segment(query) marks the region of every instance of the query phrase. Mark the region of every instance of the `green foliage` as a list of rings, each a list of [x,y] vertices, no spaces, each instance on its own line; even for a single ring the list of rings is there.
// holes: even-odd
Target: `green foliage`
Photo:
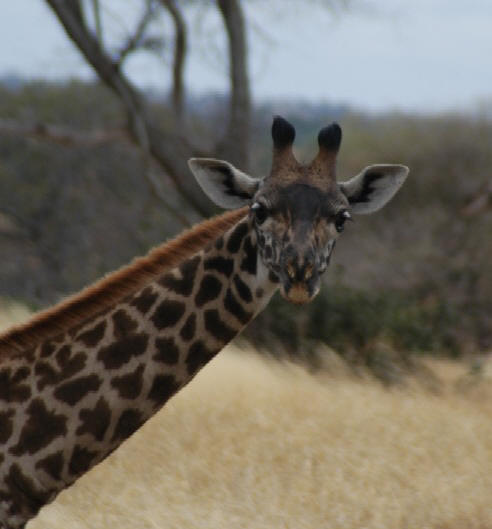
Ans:
[[[400,193],[380,213],[355,219],[340,238],[321,293],[311,305],[295,308],[277,296],[247,331],[248,337],[266,348],[293,353],[313,350],[312,344],[321,340],[349,359],[355,356],[377,369],[386,364],[388,352],[427,352],[452,354],[487,351],[492,345],[492,208],[470,218],[461,214],[463,207],[489,182],[492,163],[492,122],[463,116],[415,117],[395,115],[373,117],[345,114],[339,107],[324,114],[320,108],[310,114],[303,105],[290,118],[298,125],[296,147],[306,161],[316,150],[315,139],[321,126],[337,118],[345,131],[338,167],[340,179],[346,179],[373,162],[403,163],[411,167],[410,177]],[[144,163],[139,152],[127,143],[111,142],[102,145],[67,147],[20,138],[3,136],[0,145],[0,293],[41,307],[75,291],[182,229],[153,197],[142,174]],[[80,130],[118,127],[125,120],[119,105],[108,90],[96,84],[72,83],[65,85],[30,83],[16,92],[0,87],[0,117],[31,122],[47,122]],[[269,172],[271,152],[269,124],[273,111],[265,104],[253,115],[253,158],[257,175]],[[198,144],[208,133],[208,125],[221,120],[204,118],[218,109],[211,110],[202,105],[196,116],[190,116],[196,136],[189,140]],[[168,120],[169,110],[157,100],[153,103],[159,119]],[[172,203],[179,202],[170,183],[164,182]]]
[[[39,308],[55,302],[65,295],[77,291],[109,271],[125,264],[137,255],[143,254],[151,247],[179,231],[182,227],[169,217],[151,193],[147,182],[142,176],[145,164],[139,151],[130,144],[116,141],[92,145],[64,146],[51,142],[3,135],[0,144],[0,263],[0,295],[21,299]],[[31,83],[12,93],[0,87],[0,116],[28,123],[45,122],[77,131],[110,128],[118,125],[124,118],[118,105],[107,90],[96,84],[71,83],[67,85]],[[170,187],[168,193],[170,199],[179,204]]]
[[[268,316],[260,316],[259,327],[267,327],[269,333],[260,336],[260,340],[276,339],[292,350],[300,350],[306,348],[311,341],[322,341],[342,354],[351,354],[354,350],[361,351],[370,350],[373,344],[383,341],[396,350],[422,353],[422,352],[455,354],[459,347],[451,330],[458,322],[458,314],[442,300],[424,301],[412,292],[396,291],[369,291],[356,289],[343,285],[325,286],[325,288],[312,303],[304,307],[291,307],[280,299],[272,301]],[[258,334],[258,330],[254,327],[249,335],[254,339]],[[302,324],[299,324],[299,317],[302,311]],[[262,317],[268,321],[262,322]]]
[[[21,89],[12,91],[0,85],[0,117],[5,118],[12,118],[22,120],[26,122],[43,122],[68,126],[80,129],[88,129],[102,127],[108,128],[122,124],[124,115],[117,99],[113,97],[109,89],[98,83],[90,84],[78,81],[57,84],[40,81],[33,81],[22,86]]]

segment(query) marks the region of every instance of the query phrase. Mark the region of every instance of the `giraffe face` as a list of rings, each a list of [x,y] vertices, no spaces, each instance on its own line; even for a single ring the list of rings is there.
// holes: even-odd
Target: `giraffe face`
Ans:
[[[336,188],[329,193],[304,183],[293,183],[281,188],[266,186],[258,191],[250,208],[250,214],[256,235],[259,253],[264,264],[278,279],[282,296],[295,304],[305,303],[313,299],[320,289],[321,277],[328,265],[337,238],[344,227],[344,223],[350,218],[348,201],[342,192]]]
[[[214,159],[190,159],[189,166],[205,193],[218,205],[225,208],[235,208],[248,205],[252,228],[255,232],[259,256],[266,267],[279,283],[282,296],[294,303],[304,303],[312,300],[319,290],[321,276],[326,269],[337,238],[352,215],[373,213],[386,204],[402,185],[408,175],[408,168],[402,165],[379,164],[366,167],[362,172],[347,181],[338,183],[335,176],[336,158],[341,142],[341,128],[335,123],[322,129],[318,136],[319,152],[312,162],[306,165],[298,163],[291,148],[295,137],[295,128],[283,118],[276,117],[271,128],[274,147],[271,173],[266,178],[254,178],[238,170],[230,163]]]

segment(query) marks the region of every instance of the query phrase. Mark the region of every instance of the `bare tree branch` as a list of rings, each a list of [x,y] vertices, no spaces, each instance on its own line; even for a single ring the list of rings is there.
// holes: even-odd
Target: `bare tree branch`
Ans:
[[[127,131],[121,129],[107,130],[99,130],[87,132],[82,132],[62,127],[42,123],[26,124],[20,123],[14,120],[6,120],[0,119],[0,134],[33,138],[37,140],[52,142],[66,147],[81,146],[88,147],[104,143],[118,141],[130,141]],[[153,195],[163,203],[169,213],[173,216],[184,226],[190,226],[192,223],[180,210],[169,202],[168,196],[161,180],[156,174],[151,165],[151,161],[146,159],[145,162],[146,167],[143,175],[146,179]]]
[[[153,124],[146,110],[145,104],[137,90],[129,81],[102,48],[83,20],[79,0],[46,0],[64,27],[65,31],[97,73],[103,82],[113,90],[123,103],[129,119],[129,128],[131,135],[144,151],[151,154],[172,180],[177,190],[194,209],[202,216],[208,216],[213,210],[211,204],[201,191],[193,178],[188,177],[189,173],[186,162],[191,157],[204,154],[192,148],[184,138],[175,133],[167,133]]]
[[[161,2],[170,14],[173,20],[175,33],[173,69],[173,81],[172,98],[174,111],[178,123],[182,122],[184,111],[184,88],[183,75],[184,67],[187,51],[187,32],[184,17],[179,9],[175,0],[161,0]]]
[[[101,46],[103,46],[103,36],[102,21],[99,0],[92,0],[92,8],[94,16],[95,23],[96,35],[97,39]]]
[[[122,73],[118,71],[115,64],[104,52],[100,44],[87,27],[83,18],[78,0],[46,0],[63,25],[66,32],[101,78],[122,100],[129,115],[133,127],[142,109],[142,100]]]
[[[219,151],[227,152],[233,161],[239,165],[244,171],[249,169],[249,137],[251,104],[250,87],[248,75],[246,31],[244,17],[239,0],[217,0],[217,5],[222,15],[228,38],[230,82],[231,86],[229,122],[225,137],[219,146]]]
[[[41,140],[54,142],[65,146],[80,145],[94,145],[108,142],[125,140],[129,140],[127,132],[121,129],[105,130],[99,130],[83,132],[39,122],[35,123],[20,123],[14,120],[4,119],[0,119],[0,134],[29,137]]]
[[[488,209],[492,207],[492,181],[491,181],[481,186],[480,190],[470,199],[468,201],[466,205],[462,208],[461,213],[463,216],[468,217],[483,213]]]
[[[138,23],[135,31],[133,35],[129,36],[126,42],[117,54],[116,64],[119,69],[129,54],[141,48],[142,48],[144,36],[149,24],[155,16],[155,7],[152,0],[147,0],[143,13]]]

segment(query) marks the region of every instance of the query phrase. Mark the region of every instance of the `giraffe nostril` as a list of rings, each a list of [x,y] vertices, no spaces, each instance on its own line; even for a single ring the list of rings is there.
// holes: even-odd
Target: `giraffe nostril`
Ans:
[[[287,274],[291,280],[295,279],[296,273],[295,267],[294,266],[292,262],[289,262],[286,267]]]
[[[311,264],[307,264],[304,270],[304,276],[305,280],[309,280],[312,277],[313,273],[313,265]]]

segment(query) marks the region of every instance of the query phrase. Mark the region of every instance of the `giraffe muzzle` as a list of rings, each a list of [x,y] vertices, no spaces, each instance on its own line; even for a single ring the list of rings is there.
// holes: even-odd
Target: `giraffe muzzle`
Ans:
[[[282,284],[281,293],[285,299],[292,303],[297,304],[303,304],[307,303],[312,300],[314,296],[310,294],[309,290],[306,284],[302,283],[296,283],[289,286],[286,290]]]
[[[284,263],[284,266],[280,275],[281,282],[281,286],[280,290],[283,297],[287,300],[295,304],[304,304],[309,302],[315,297],[319,290],[320,281],[319,276],[314,264],[314,260],[309,258],[300,259],[296,256],[288,258]]]

